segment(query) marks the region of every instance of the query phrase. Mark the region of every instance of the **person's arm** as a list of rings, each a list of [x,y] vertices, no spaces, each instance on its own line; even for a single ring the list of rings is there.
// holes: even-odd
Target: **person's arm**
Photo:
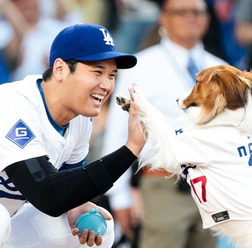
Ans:
[[[235,28],[235,34],[238,41],[242,44],[246,45],[252,43],[252,22],[247,22],[243,21],[245,22],[237,22]]]
[[[10,69],[14,69],[20,62],[20,49],[22,40],[25,34],[27,33],[28,29],[28,24],[22,14],[19,10],[13,3],[12,1],[8,0],[0,0],[0,6],[1,12],[6,19],[12,27],[14,32],[14,34],[12,38],[5,48],[4,47],[4,52],[5,58],[8,64]]]
[[[61,171],[57,171],[44,155],[43,157],[34,158],[12,164],[5,169],[6,173],[10,179],[23,196],[37,208],[41,211],[52,216],[58,216],[69,210],[78,206],[92,199],[97,196],[105,193],[108,189],[112,187],[114,182],[126,171],[135,160],[137,158],[125,145],[116,151],[96,161],[81,168]]]
[[[43,212],[53,216],[57,216],[94,198],[99,195],[104,194],[108,189],[112,187],[114,182],[126,171],[137,158],[146,142],[143,128],[138,122],[138,114],[136,110],[137,106],[134,102],[131,102],[131,106],[129,114],[128,125],[128,136],[126,145],[112,153],[90,164],[86,165],[82,168],[62,171],[57,171],[45,156],[17,162],[5,168],[5,172],[16,187],[33,205]],[[130,93],[133,92],[131,88]]]
[[[56,9],[55,13],[55,17],[56,19],[61,21],[65,19],[68,14],[70,10],[69,10],[67,5],[67,1],[61,0],[54,0]]]
[[[252,17],[251,19],[252,2],[249,0],[241,0],[243,1],[238,1],[236,5],[234,10],[235,30],[235,34],[238,41],[242,44],[247,45],[252,43]]]
[[[127,116],[123,110],[115,104],[114,104],[116,96],[119,95],[127,96],[127,90],[128,86],[126,82],[130,82],[136,80],[132,76],[130,71],[124,71],[122,70],[118,76],[115,90],[112,96],[109,108],[106,127],[104,134],[104,138],[102,150],[102,155],[108,154],[116,149],[125,139],[127,135]],[[133,236],[134,231],[132,228],[132,222],[131,213],[132,203],[131,190],[130,185],[131,169],[128,169],[115,183],[113,187],[106,193],[109,199],[109,203],[115,218],[115,220],[119,225],[123,234],[130,240]]]
[[[28,27],[27,26],[26,20],[24,18],[22,14],[12,2],[11,0],[0,0],[0,4],[1,12],[6,19],[11,25],[13,28],[15,33],[21,36],[24,35]]]

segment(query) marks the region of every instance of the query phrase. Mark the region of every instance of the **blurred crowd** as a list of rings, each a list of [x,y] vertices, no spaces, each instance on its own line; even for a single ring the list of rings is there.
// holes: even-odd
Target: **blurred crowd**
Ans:
[[[0,79],[0,83],[16,80],[21,78],[28,74],[40,74],[47,66],[47,57],[50,44],[55,35],[65,26],[80,22],[87,23],[98,23],[108,28],[113,36],[118,50],[124,52],[134,53],[141,49],[148,33],[158,22],[159,8],[159,4],[163,0],[53,0],[0,0],[0,71],[1,75]],[[209,28],[203,39],[206,50],[223,59],[232,65],[236,66],[241,69],[250,69],[251,59],[251,49],[252,37],[250,29],[252,29],[252,22],[250,12],[252,3],[248,0],[204,0],[207,4],[211,19]]]
[[[24,78],[27,74],[42,74],[48,67],[48,56],[51,43],[58,32],[66,26],[76,23],[97,23],[106,27],[112,34],[117,50],[122,52],[135,53],[140,56],[141,64],[141,51],[154,47],[162,41],[163,37],[169,37],[172,42],[176,43],[171,37],[173,32],[169,31],[169,25],[175,25],[169,19],[164,20],[165,0],[0,0],[0,84]],[[221,62],[229,64],[244,70],[250,70],[252,63],[252,0],[204,0],[207,7],[207,14],[196,7],[188,10],[184,6],[169,14],[183,18],[200,18],[204,15],[208,21],[201,19],[204,27],[194,26],[193,29],[202,28],[195,43],[192,47],[177,43],[179,47],[193,52],[199,69],[202,69],[211,63],[199,59],[198,49],[210,54],[216,57],[216,63]],[[114,248],[148,248],[140,245],[141,235],[149,223],[143,222],[147,209],[145,199],[140,195],[144,192],[141,172],[136,172],[134,168],[127,172],[106,196],[101,200],[100,204],[108,208],[112,213],[117,221],[116,230],[117,235]],[[103,107],[102,113],[93,120],[94,125],[88,160],[93,161],[108,150],[108,143],[112,143],[122,135],[113,129],[115,140],[108,135],[115,119],[109,117],[111,106],[116,105],[113,96]],[[145,59],[147,72],[154,78],[162,73],[159,68],[162,60],[153,61],[156,67],[147,65],[149,61],[156,58],[148,55]],[[174,73],[187,81],[187,75],[183,75],[183,68],[174,60],[174,67],[169,69],[170,74]],[[234,247],[226,242],[224,236],[214,241],[212,248]],[[154,102],[160,100],[160,95],[164,93],[166,89],[161,87],[153,96],[149,95],[150,99],[155,98]],[[134,82],[128,81],[127,72],[122,76],[119,71],[119,79],[118,88],[122,80],[129,85]],[[187,192],[180,193],[182,198],[189,198]],[[161,53],[169,57],[172,53],[168,50]],[[141,79],[140,75],[136,75],[129,80]],[[164,217],[169,219],[170,210],[167,210]],[[178,27],[176,35],[183,35],[178,32],[183,29]],[[148,91],[153,91],[147,83]],[[152,230],[153,236],[158,230]],[[148,73],[142,69],[141,74]],[[192,246],[185,246],[179,248],[188,248]],[[175,50],[181,49],[174,45]],[[198,2],[195,0],[187,0],[191,2]],[[116,125],[121,125],[117,120]],[[164,80],[170,80],[167,76]],[[180,246],[168,246],[172,248]],[[118,139],[114,145],[117,146]],[[164,234],[169,231],[165,229]],[[172,2],[177,0],[167,0]],[[160,186],[156,183],[156,188]],[[180,211],[179,215],[183,215]]]

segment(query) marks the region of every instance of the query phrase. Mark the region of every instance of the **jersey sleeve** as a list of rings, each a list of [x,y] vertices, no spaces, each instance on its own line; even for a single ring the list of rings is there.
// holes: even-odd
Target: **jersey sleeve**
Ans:
[[[38,156],[47,155],[41,143],[42,141],[41,134],[41,126],[39,116],[35,106],[27,99],[24,96],[6,92],[6,93],[1,95],[0,104],[0,110],[2,117],[0,120],[0,158],[1,156],[0,165],[0,171],[4,169],[7,166],[16,162]]]

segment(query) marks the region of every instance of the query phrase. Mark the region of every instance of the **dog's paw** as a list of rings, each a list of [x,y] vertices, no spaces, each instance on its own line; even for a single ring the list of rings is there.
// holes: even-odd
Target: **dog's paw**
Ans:
[[[128,99],[124,97],[120,96],[116,96],[116,103],[121,106],[121,108],[125,111],[129,112],[130,106],[130,99]]]
[[[143,92],[137,85],[133,85],[133,86],[130,91],[130,96],[132,101],[136,102],[136,103],[139,108],[140,111],[142,106],[143,108],[143,103],[148,104]],[[125,111],[129,112],[130,108],[130,99],[123,97],[119,95],[117,95],[116,98],[116,103]]]

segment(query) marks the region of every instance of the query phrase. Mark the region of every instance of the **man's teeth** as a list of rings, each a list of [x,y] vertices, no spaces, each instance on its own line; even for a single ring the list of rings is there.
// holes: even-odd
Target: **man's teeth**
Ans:
[[[92,97],[99,101],[100,103],[102,101],[104,97],[97,94],[92,94],[91,97]]]

